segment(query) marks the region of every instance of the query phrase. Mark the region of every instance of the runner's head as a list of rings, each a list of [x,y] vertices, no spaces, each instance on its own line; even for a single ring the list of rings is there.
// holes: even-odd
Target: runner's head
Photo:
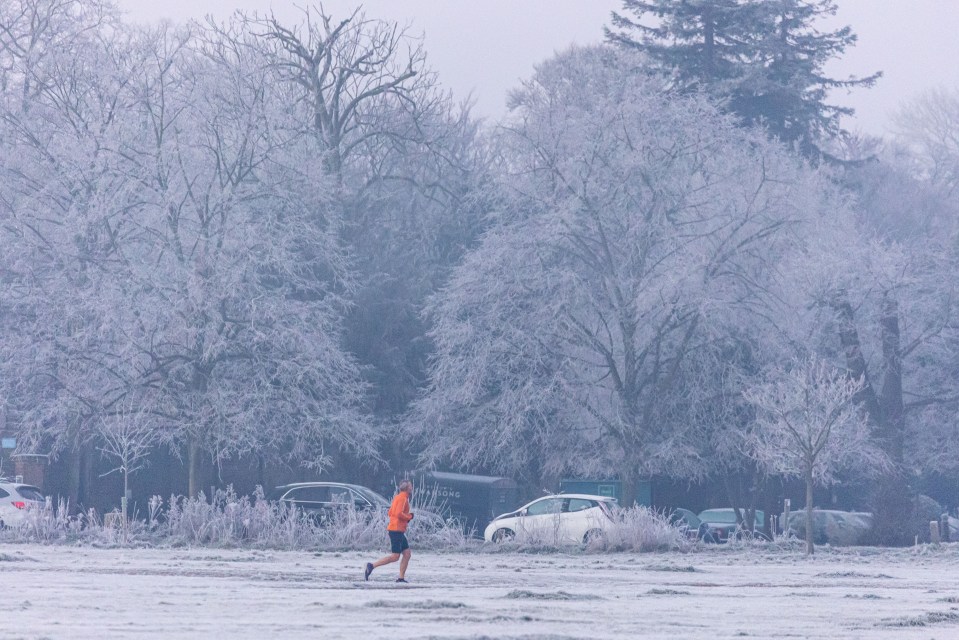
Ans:
[[[407,479],[405,479],[400,482],[398,486],[398,490],[402,492],[406,492],[411,496],[413,492],[413,485],[411,481]]]

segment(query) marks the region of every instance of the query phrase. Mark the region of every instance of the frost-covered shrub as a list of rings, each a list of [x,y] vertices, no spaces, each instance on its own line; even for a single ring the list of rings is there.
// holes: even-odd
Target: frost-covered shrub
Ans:
[[[217,490],[209,502],[202,493],[194,498],[171,496],[165,514],[157,507],[156,498],[151,500],[151,517],[156,519],[154,534],[163,540],[176,543],[221,546],[233,546],[249,544],[274,548],[298,549],[315,546],[316,534],[314,526],[303,513],[282,503],[268,501],[259,486],[253,496],[237,496],[231,486],[224,490]]]
[[[521,523],[517,528],[516,536],[510,536],[500,542],[494,543],[493,549],[508,551],[517,551],[527,553],[548,553],[560,550],[569,550],[574,541],[563,531],[561,514],[554,514],[551,522],[546,526],[531,528],[524,527]]]
[[[389,521],[384,510],[365,511],[356,509],[350,503],[321,514],[309,514],[280,502],[267,501],[260,488],[251,496],[238,496],[230,489],[217,491],[209,503],[203,495],[192,499],[177,497],[171,498],[167,513],[157,517],[159,523],[155,528],[156,535],[162,540],[176,543],[219,546],[251,545],[261,547],[290,549],[367,550],[385,549],[387,545],[386,527]],[[418,548],[437,549],[462,548],[469,542],[458,523],[431,517],[415,518],[410,527],[410,538]]]
[[[443,518],[432,511],[421,511],[417,517],[410,523],[409,535],[418,545],[428,548],[440,550],[463,550],[480,545],[480,541],[475,538],[473,530],[467,530],[461,521],[452,517]]]
[[[388,524],[388,516],[385,510],[366,511],[354,509],[351,504],[333,511],[324,519],[324,526],[317,529],[318,546],[328,549],[347,549],[366,550],[385,549],[387,545],[386,529]],[[407,532],[412,544],[419,548],[435,550],[462,549],[475,543],[457,520],[442,518],[433,508],[434,504],[428,502],[416,504],[413,510],[414,518],[410,523]]]
[[[23,520],[15,526],[10,528],[7,535],[15,541],[31,541],[45,543],[55,542],[66,538],[69,532],[75,530],[76,525],[71,523],[67,515],[69,511],[67,502],[61,500],[56,506],[49,502],[42,507],[32,508],[26,510],[23,515]]]
[[[591,540],[588,546],[592,549],[645,552],[681,549],[687,548],[690,544],[682,529],[670,522],[668,515],[641,505],[616,510],[616,520],[606,530],[604,536]]]
[[[318,539],[318,546],[327,549],[375,549],[383,546],[386,538],[386,530],[388,522],[386,512],[381,510],[371,511],[357,510],[351,505],[345,505],[328,514],[324,519],[323,526],[317,529]]]
[[[124,527],[122,517],[118,511],[109,513],[102,519],[93,508],[71,516],[68,501],[61,499],[57,504],[49,503],[42,507],[29,509],[25,512],[23,521],[12,527],[5,529],[0,535],[0,540],[15,542],[29,542],[46,544],[85,543],[100,546],[141,545],[146,543],[149,531],[146,523],[135,518],[128,521]]]
[[[250,547],[291,550],[388,550],[386,511],[364,511],[347,504],[321,516],[311,515],[281,502],[267,500],[259,487],[252,496],[239,496],[230,488],[217,491],[209,501],[202,493],[193,499],[174,495],[166,502],[157,495],[148,500],[146,520],[134,516],[124,523],[119,512],[110,512],[101,518],[93,509],[71,517],[66,502],[28,511],[22,525],[0,531],[0,540],[13,542],[82,543],[103,546],[146,546],[179,545],[229,547]],[[433,550],[462,549],[474,544],[459,523],[421,511],[409,528],[410,540],[416,548]]]

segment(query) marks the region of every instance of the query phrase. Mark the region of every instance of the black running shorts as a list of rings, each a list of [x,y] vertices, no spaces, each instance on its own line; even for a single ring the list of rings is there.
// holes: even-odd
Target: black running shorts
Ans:
[[[390,539],[392,553],[401,553],[410,547],[408,541],[404,532],[400,532],[389,530],[388,532]]]

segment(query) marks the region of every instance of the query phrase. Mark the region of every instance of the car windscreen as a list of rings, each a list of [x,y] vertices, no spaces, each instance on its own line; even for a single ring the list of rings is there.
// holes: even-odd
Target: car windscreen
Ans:
[[[352,488],[358,493],[369,500],[374,506],[383,507],[387,507],[391,504],[388,500],[379,494],[365,487],[359,486],[353,486]]]
[[[670,521],[675,524],[682,524],[691,528],[697,528],[700,526],[701,522],[700,518],[695,514],[689,511],[681,509],[676,509],[670,516]]]
[[[19,495],[26,500],[42,502],[45,502],[45,498],[38,488],[31,486],[19,486],[16,490]]]
[[[616,501],[608,501],[602,500],[596,502],[605,515],[611,519],[615,518],[614,517],[613,511],[616,506]]]
[[[735,524],[737,521],[735,511],[722,509],[724,510],[707,510],[700,513],[699,516],[700,520],[708,523],[731,524]]]

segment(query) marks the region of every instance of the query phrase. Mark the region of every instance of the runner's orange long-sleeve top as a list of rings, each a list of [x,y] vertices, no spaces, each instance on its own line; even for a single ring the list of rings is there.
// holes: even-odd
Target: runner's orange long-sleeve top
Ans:
[[[410,511],[410,507],[408,495],[406,491],[399,491],[393,499],[388,513],[389,517],[388,531],[405,532],[409,522],[413,517]]]

